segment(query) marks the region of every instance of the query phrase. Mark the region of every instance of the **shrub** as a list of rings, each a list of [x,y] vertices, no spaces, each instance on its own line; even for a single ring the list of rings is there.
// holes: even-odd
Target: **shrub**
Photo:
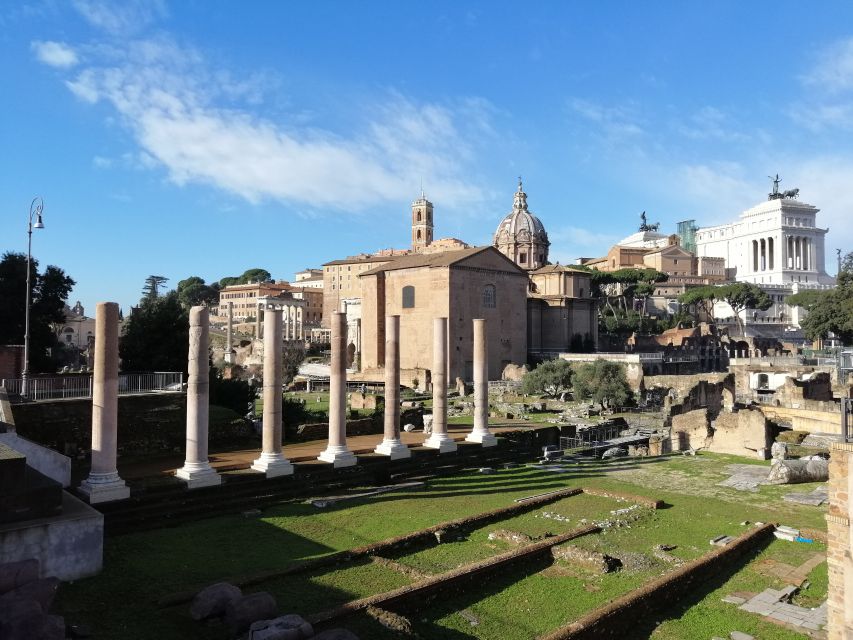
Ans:
[[[603,360],[597,360],[593,363],[579,365],[574,374],[574,389],[576,398],[588,399],[600,404],[604,407],[619,406],[625,406],[633,402],[633,394],[628,383],[624,366],[620,364]]]
[[[571,389],[571,382],[573,371],[570,363],[565,360],[557,359],[542,362],[532,371],[526,374],[522,380],[522,392],[527,395],[546,395],[552,397],[556,397],[562,393]]]

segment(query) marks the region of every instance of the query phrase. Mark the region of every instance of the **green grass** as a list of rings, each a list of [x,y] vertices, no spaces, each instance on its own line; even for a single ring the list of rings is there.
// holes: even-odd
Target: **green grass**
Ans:
[[[650,555],[654,544],[677,544],[671,554],[688,561],[711,550],[709,539],[721,534],[736,535],[744,530],[743,521],[779,521],[802,528],[823,529],[824,509],[783,502],[780,495],[793,491],[810,491],[812,487],[761,487],[757,493],[746,493],[715,485],[726,476],[725,465],[748,461],[731,456],[705,454],[695,457],[675,457],[569,465],[570,473],[556,474],[529,467],[502,469],[490,476],[469,472],[430,481],[426,487],[346,502],[322,510],[302,503],[288,503],[265,509],[261,518],[219,517],[171,528],[106,539],[105,568],[101,575],[61,587],[57,608],[69,622],[89,624],[101,638],[226,638],[222,627],[198,625],[189,620],[186,605],[159,611],[154,602],[167,594],[201,587],[220,580],[286,567],[295,562],[421,529],[448,520],[512,504],[512,499],[571,486],[586,486],[637,494],[666,501],[668,508],[648,512],[627,527],[577,539],[574,544],[615,555],[628,553]],[[651,561],[646,571],[626,571],[597,577],[566,575],[534,562],[480,582],[449,599],[440,599],[412,619],[423,638],[529,638],[553,628],[669,569],[667,564]],[[628,504],[597,496],[581,495],[469,532],[468,540],[408,551],[395,560],[434,574],[511,548],[508,543],[487,540],[488,531],[507,528],[534,536],[570,530]],[[268,590],[276,595],[283,613],[309,614],[356,597],[388,590],[407,583],[411,579],[387,567],[362,562],[260,583],[246,591]],[[799,638],[719,601],[722,596],[737,590],[759,591],[774,582],[748,568],[735,574],[729,582],[694,598],[695,609],[671,611],[655,637],[684,640],[724,636],[735,627],[762,638]],[[823,546],[774,542],[759,556],[799,565]],[[801,597],[819,600],[826,591],[826,564],[812,571],[812,587]],[[365,628],[364,638],[393,637],[364,615],[353,618],[353,628]],[[475,627],[457,612],[467,606],[481,621]],[[569,516],[567,523],[541,517],[542,510]]]

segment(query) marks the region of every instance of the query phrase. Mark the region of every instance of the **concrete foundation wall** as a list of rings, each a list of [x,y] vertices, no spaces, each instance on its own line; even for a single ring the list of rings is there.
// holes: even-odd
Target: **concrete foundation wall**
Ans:
[[[103,515],[88,505],[68,493],[63,491],[63,514],[58,516],[8,524],[0,526],[0,564],[34,558],[40,561],[42,577],[53,576],[66,581],[92,576],[100,572],[103,564]]]
[[[71,459],[53,450],[21,437],[14,432],[0,433],[0,442],[25,455],[27,459],[27,465],[35,469],[44,475],[60,483],[66,488],[70,487],[71,465]]]

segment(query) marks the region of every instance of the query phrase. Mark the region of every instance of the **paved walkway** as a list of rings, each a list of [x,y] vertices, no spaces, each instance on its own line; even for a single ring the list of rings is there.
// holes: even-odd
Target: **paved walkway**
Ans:
[[[816,631],[821,629],[827,622],[827,601],[814,609],[805,608],[785,602],[795,588],[789,587],[783,590],[767,589],[740,606],[741,610],[756,613],[793,626]]]
[[[118,469],[121,477],[126,480],[134,480],[161,475],[173,475],[176,470],[184,465],[184,454],[177,455],[145,460],[139,460],[123,463],[119,458]],[[210,453],[209,457],[211,465],[219,472],[249,468],[253,462],[261,454],[259,449],[230,451]],[[327,447],[327,440],[316,440],[307,442],[284,444],[283,454],[292,462],[303,462],[316,461],[317,456]],[[356,454],[372,454],[375,448],[383,439],[382,433],[369,435],[353,436],[347,437],[347,443],[351,451]],[[489,426],[490,430],[496,434],[512,431],[551,428],[555,425],[524,422],[502,424]],[[422,430],[414,432],[401,432],[401,441],[409,447],[420,447],[426,438]],[[463,441],[473,428],[468,425],[448,425],[449,435],[456,441]]]

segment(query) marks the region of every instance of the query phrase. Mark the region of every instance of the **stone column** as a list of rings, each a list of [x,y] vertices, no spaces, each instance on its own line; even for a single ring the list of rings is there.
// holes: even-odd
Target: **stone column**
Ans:
[[[474,388],[474,426],[472,432],[466,437],[466,441],[482,443],[483,447],[497,446],[497,439],[488,429],[489,404],[488,397],[488,362],[487,339],[487,328],[485,319],[473,319],[473,366]]]
[[[207,307],[195,306],[190,310],[187,395],[186,452],[185,465],[176,472],[176,476],[186,481],[189,489],[221,484],[221,476],[210,466],[208,458],[209,402],[209,370],[208,365],[209,325],[209,313]],[[229,329],[230,325],[232,303],[229,302]]]
[[[447,317],[434,318],[432,379],[433,395],[433,414],[432,433],[423,446],[436,449],[441,453],[456,451],[457,445],[447,433]]]
[[[117,465],[118,353],[119,308],[116,302],[97,303],[96,314],[95,347],[92,400],[92,435],[91,468],[88,478],[82,482],[79,488],[91,504],[126,499],[130,494],[129,488],[118,474]]]
[[[345,467],[355,465],[357,460],[353,453],[348,450],[346,443],[346,341],[347,335],[346,314],[341,312],[333,312],[331,320],[331,361],[330,384],[329,413],[329,435],[327,448],[318,456],[319,460],[332,463],[336,467]]]
[[[259,340],[262,338],[261,333],[261,321],[262,305],[258,304],[256,309],[255,330],[255,339]]]
[[[282,333],[281,310],[270,307],[265,310],[264,327],[263,402],[262,429],[262,452],[260,457],[252,464],[251,468],[265,473],[267,478],[293,474],[293,466],[282,453]]]
[[[230,364],[233,360],[232,346],[233,344],[233,302],[228,300],[227,307],[227,316],[226,345],[224,353],[224,361]]]
[[[400,315],[387,315],[385,321],[385,397],[384,420],[384,437],[382,443],[375,449],[375,453],[387,455],[392,459],[409,458],[411,454],[410,450],[400,441],[400,357],[399,353]]]

